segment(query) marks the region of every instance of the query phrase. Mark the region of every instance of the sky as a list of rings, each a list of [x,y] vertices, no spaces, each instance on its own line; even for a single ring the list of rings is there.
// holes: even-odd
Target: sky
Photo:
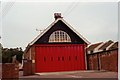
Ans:
[[[30,43],[40,32],[41,31],[36,31],[36,29],[40,30],[44,30],[46,28],[55,20],[54,17],[54,13],[58,12],[62,14],[63,19],[67,22],[82,35],[91,43],[104,42],[105,42],[109,40],[118,41],[118,2],[115,2],[111,0],[111,2],[97,2],[91,1],[93,2],[87,2],[87,0],[81,2],[77,0],[77,2],[75,2],[75,0],[70,1],[72,2],[55,2],[51,2],[29,1],[17,1],[13,0],[13,2],[2,2],[2,28],[1,26],[2,43],[3,47],[13,48],[18,47],[22,47],[24,50],[26,46],[27,48],[28,43]]]

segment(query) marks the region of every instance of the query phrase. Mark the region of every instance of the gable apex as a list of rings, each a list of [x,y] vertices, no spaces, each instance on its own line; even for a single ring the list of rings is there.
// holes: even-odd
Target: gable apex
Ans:
[[[87,44],[90,44],[90,42],[88,41],[80,34],[70,25],[61,17],[62,18],[58,18],[53,22],[42,32],[31,42],[27,45],[33,45],[40,37],[41,39],[41,35],[42,37],[52,26],[53,28],[53,25],[57,23],[59,21],[61,21],[65,24],[74,32]]]

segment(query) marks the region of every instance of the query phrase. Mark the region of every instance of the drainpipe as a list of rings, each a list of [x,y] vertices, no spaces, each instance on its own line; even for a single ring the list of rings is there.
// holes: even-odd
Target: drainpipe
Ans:
[[[98,68],[99,71],[100,69],[100,63],[99,58],[99,54],[98,52],[97,56]]]
[[[31,48],[30,49],[30,53],[29,57],[30,57],[29,59],[31,60]]]
[[[101,71],[101,57],[99,52],[98,56],[99,54],[99,68]]]

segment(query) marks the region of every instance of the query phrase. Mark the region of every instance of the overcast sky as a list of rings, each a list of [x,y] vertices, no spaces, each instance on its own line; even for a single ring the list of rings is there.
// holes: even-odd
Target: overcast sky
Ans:
[[[39,34],[39,31],[36,31],[36,29],[43,30],[49,26],[54,20],[54,18],[53,14],[57,12],[58,12],[62,13],[63,19],[66,21],[75,29],[86,38],[89,42],[94,43],[103,41],[104,42],[110,40],[117,41],[118,39],[118,3],[116,2],[73,2],[75,1],[69,2],[18,2],[14,1],[16,2],[5,2],[2,4],[3,8],[2,28],[2,41],[3,47],[9,47],[7,48],[14,47],[21,47],[24,49],[27,45],[29,43]]]

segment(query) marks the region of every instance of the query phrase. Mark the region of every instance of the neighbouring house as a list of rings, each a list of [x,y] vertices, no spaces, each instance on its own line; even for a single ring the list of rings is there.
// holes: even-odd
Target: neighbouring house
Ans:
[[[89,70],[103,70],[114,71],[118,71],[118,42],[115,42],[111,40],[110,40],[106,42],[95,43],[97,44],[92,44],[87,47],[87,59],[88,65],[87,65]]]
[[[26,70],[27,71],[30,71],[27,73],[32,73],[32,72],[36,73],[47,72],[52,72],[67,71],[82,70],[86,70],[87,68],[86,63],[87,65],[86,58],[86,48],[88,44],[90,44],[91,43],[87,40],[79,33],[69,24],[61,17],[61,13],[55,13],[54,16],[55,19],[53,23],[51,24],[42,32],[30,43],[28,45],[24,53],[24,62],[23,69],[25,74],[27,74]]]
[[[104,43],[102,42],[98,42],[100,43],[92,44],[88,45],[87,52],[87,54],[90,54],[95,52],[99,50],[97,49],[98,47],[99,46],[102,44]]]

